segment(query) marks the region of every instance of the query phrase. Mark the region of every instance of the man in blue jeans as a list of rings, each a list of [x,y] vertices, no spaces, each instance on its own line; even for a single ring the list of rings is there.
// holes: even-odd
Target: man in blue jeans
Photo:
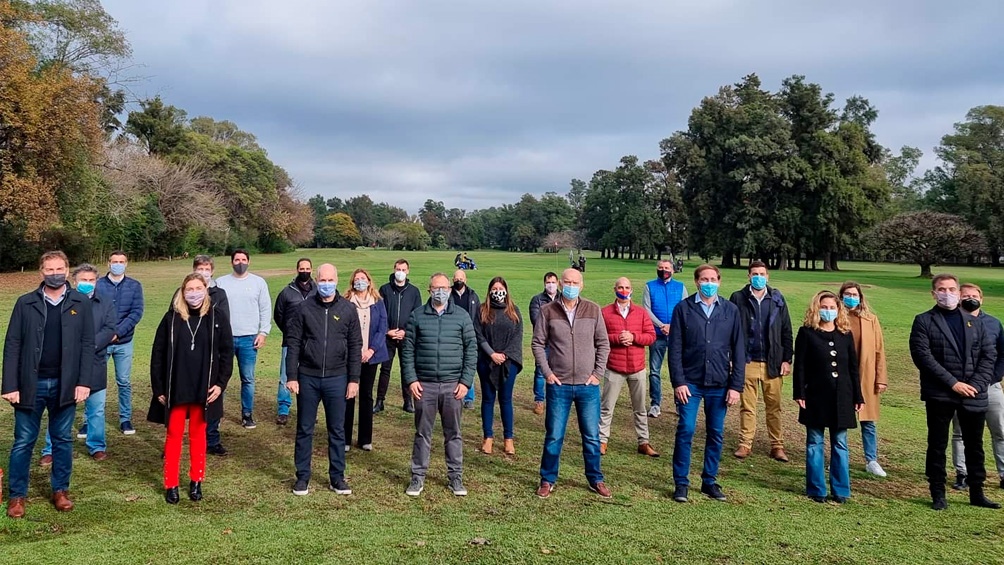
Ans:
[[[536,493],[539,498],[547,498],[555,488],[564,438],[571,407],[575,406],[578,425],[582,440],[585,473],[590,489],[606,499],[612,496],[600,469],[601,457],[599,433],[600,405],[600,382],[606,366],[610,345],[600,307],[596,303],[579,297],[583,284],[582,273],[576,269],[569,268],[563,272],[561,282],[561,298],[542,307],[533,333],[532,348],[535,359],[546,376],[545,440],[540,469],[541,481]]]
[[[745,379],[745,347],[739,310],[732,302],[719,297],[720,270],[712,265],[700,265],[693,273],[699,291],[675,305],[668,349],[670,373],[679,417],[673,455],[674,501],[687,503],[692,444],[701,399],[704,403],[706,433],[701,492],[714,500],[725,501],[725,496],[716,480],[723,444],[724,423],[728,407],[739,402]]]
[[[648,417],[657,418],[661,415],[661,401],[662,393],[661,372],[668,346],[673,312],[675,307],[686,295],[684,282],[673,279],[674,269],[673,261],[667,259],[657,261],[657,278],[647,283],[644,289],[643,306],[652,321],[656,331],[656,340],[649,348],[649,384],[650,406]]]
[[[93,313],[90,300],[67,285],[68,259],[62,251],[51,251],[42,255],[39,268],[43,281],[39,288],[20,297],[13,308],[4,343],[2,377],[0,396],[14,407],[14,437],[8,469],[10,486],[7,517],[23,518],[29,485],[30,462],[33,449],[38,437],[43,412],[48,412],[53,444],[53,464],[51,474],[52,501],[57,511],[71,511],[74,505],[68,494],[72,465],[72,428],[76,404],[86,401],[91,391],[95,364]]]
[[[549,272],[544,275],[544,291],[532,297],[529,307],[529,313],[532,326],[535,328],[540,311],[543,306],[550,303],[556,298],[558,286],[558,277],[554,272]],[[539,415],[544,414],[545,388],[545,376],[539,364],[535,363],[534,383],[533,387],[534,397],[534,414]],[[548,353],[545,348],[545,355]]]
[[[135,328],[143,316],[144,308],[144,299],[142,286],[137,280],[125,275],[128,262],[127,255],[122,251],[113,251],[109,257],[109,273],[97,281],[97,291],[99,295],[113,302],[117,315],[117,325],[115,334],[107,350],[107,356],[113,360],[118,396],[120,432],[125,435],[132,435],[136,432],[131,423],[132,400],[131,395],[131,370],[133,359],[133,336]]]
[[[250,261],[248,251],[239,248],[231,254],[233,274],[217,278],[216,285],[226,292],[229,302],[231,326],[234,339],[234,349],[241,381],[242,426],[246,429],[256,429],[256,423],[253,418],[255,379],[255,366],[257,358],[257,351],[263,347],[267,336],[271,328],[271,301],[267,284],[263,278],[248,272]],[[219,420],[207,422],[207,446],[210,453],[220,454],[215,446],[220,446],[218,431]]]

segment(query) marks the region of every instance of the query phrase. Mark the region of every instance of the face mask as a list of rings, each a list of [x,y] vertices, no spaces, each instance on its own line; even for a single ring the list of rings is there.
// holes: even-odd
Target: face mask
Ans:
[[[716,296],[719,287],[719,283],[715,282],[706,282],[699,285],[701,295],[706,298],[712,298]]]
[[[212,280],[212,273],[209,271],[196,271],[197,273],[198,274],[202,276],[205,281],[208,286]]]
[[[400,283],[401,282],[405,282],[407,278],[408,274],[404,271],[394,271],[394,276],[396,281]]]
[[[459,281],[454,281],[453,284],[452,288],[458,292],[462,290],[466,285],[465,281],[461,281],[457,280]]]
[[[50,275],[44,275],[44,282],[45,286],[55,289],[64,286],[66,282],[66,274],[52,274]]]
[[[615,296],[620,300],[628,300],[631,298],[632,294],[630,293],[624,294],[620,292],[615,291]]]
[[[966,311],[971,313],[977,310],[982,306],[980,300],[973,298],[967,298],[960,301],[960,306]]]
[[[492,301],[499,303],[504,303],[507,293],[505,290],[493,290],[489,292]]]
[[[959,305],[959,295],[946,292],[935,292],[937,305],[948,310],[953,310]]]
[[[856,309],[860,304],[860,298],[855,296],[843,296],[842,300],[845,306],[850,309]]]
[[[110,265],[110,272],[115,276],[121,276],[125,273],[126,265],[121,263],[115,263]]]
[[[95,284],[91,282],[77,282],[77,291],[83,294],[88,295],[94,292],[95,288]]]
[[[184,298],[186,302],[190,307],[195,308],[201,306],[204,300],[205,296],[205,291],[186,291],[184,294]]]
[[[551,295],[553,295],[557,293],[557,283],[551,282],[547,283],[545,283],[544,287],[546,292]]]
[[[246,263],[238,263],[233,265],[233,271],[238,275],[244,275],[248,271],[249,265]]]
[[[354,282],[353,285],[354,290],[361,292],[366,291],[369,285],[368,281],[364,279],[359,279]]]
[[[824,322],[832,322],[836,320],[838,316],[838,310],[828,310],[824,309],[820,311],[820,320]]]
[[[657,276],[659,280],[665,281],[670,279],[673,275],[672,271],[660,269],[657,272]]]
[[[562,296],[569,300],[574,300],[578,298],[580,290],[579,287],[568,285],[562,287]]]
[[[296,278],[299,283],[305,283],[311,279],[311,272],[298,272]]]
[[[751,287],[756,290],[762,290],[766,288],[767,282],[767,277],[762,275],[753,275],[750,280]]]
[[[444,289],[435,289],[430,292],[430,296],[434,304],[439,305],[444,305],[448,302],[449,298],[449,291]]]
[[[337,284],[333,282],[319,282],[317,286],[317,290],[320,295],[325,298],[332,297],[335,293],[337,288]]]

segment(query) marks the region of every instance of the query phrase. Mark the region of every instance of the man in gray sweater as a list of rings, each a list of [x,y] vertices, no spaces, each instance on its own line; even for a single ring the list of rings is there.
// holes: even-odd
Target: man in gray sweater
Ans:
[[[575,406],[582,441],[586,476],[590,489],[607,499],[613,496],[605,484],[600,465],[601,458],[599,432],[600,406],[600,382],[605,369],[610,349],[607,332],[600,308],[596,303],[579,297],[583,284],[582,273],[576,269],[568,268],[562,274],[560,285],[560,298],[542,306],[533,332],[532,349],[536,361],[546,378],[545,440],[540,469],[541,481],[536,495],[546,499],[553,490],[558,476],[560,457],[571,406]]]

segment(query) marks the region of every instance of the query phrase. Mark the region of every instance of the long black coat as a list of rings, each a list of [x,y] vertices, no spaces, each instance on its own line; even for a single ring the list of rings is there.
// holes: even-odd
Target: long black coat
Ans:
[[[793,396],[795,400],[805,400],[805,409],[800,409],[798,421],[807,427],[822,428],[853,429],[857,427],[855,404],[864,404],[861,391],[858,361],[852,334],[835,331],[827,332],[804,326],[799,329],[795,342],[795,354],[793,370]]]
[[[964,328],[964,344],[958,344],[942,314],[937,311],[937,306],[916,316],[911,331],[909,342],[911,356],[920,373],[921,401],[932,400],[960,404],[972,411],[986,412],[988,405],[987,391],[994,378],[994,368],[997,354],[995,341],[982,322],[966,312],[961,312]],[[977,389],[976,398],[964,398],[952,390],[952,386],[959,381],[964,382]]]
[[[166,425],[171,401],[171,387],[175,382],[174,364],[177,335],[188,337],[187,323],[172,310],[164,315],[155,335],[150,365],[152,396],[147,418],[149,421]],[[207,405],[208,389],[212,386],[219,385],[224,392],[233,371],[233,339],[228,312],[215,303],[208,314],[213,330],[211,340],[212,355],[208,356],[207,365],[201,373],[200,400],[206,408],[206,420],[221,419],[223,415],[223,397],[222,393],[213,403]],[[161,404],[157,398],[162,395],[166,397],[166,404]],[[186,346],[184,340],[180,346]]]
[[[44,338],[44,329],[47,311],[41,285],[37,290],[21,296],[14,306],[5,338],[2,377],[2,395],[17,391],[21,394],[19,402],[13,407],[30,410],[34,407],[38,381],[38,370]],[[59,306],[62,332],[62,345],[59,406],[73,405],[76,386],[85,386],[94,390],[99,390],[93,376],[95,364],[95,332],[91,302],[86,296],[67,287],[65,296]]]
[[[91,298],[92,312],[95,329],[95,363],[94,372],[92,376],[93,386],[91,386],[92,393],[107,389],[107,348],[111,343],[111,339],[115,335],[117,323],[117,314],[114,303],[109,297],[101,297],[96,291]]]

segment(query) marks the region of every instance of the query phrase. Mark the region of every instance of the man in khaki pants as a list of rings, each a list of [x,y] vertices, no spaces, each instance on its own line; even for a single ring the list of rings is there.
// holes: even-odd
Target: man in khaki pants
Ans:
[[[782,377],[790,373],[793,352],[792,341],[792,325],[786,302],[778,290],[767,285],[769,275],[766,265],[760,261],[752,261],[748,270],[749,284],[732,294],[730,301],[739,308],[743,334],[746,339],[746,358],[745,383],[740,402],[740,436],[738,448],[734,454],[738,459],[744,459],[751,454],[756,429],[758,396],[762,392],[766,414],[766,422],[771,446],[770,457],[781,462],[789,462],[784,450],[781,425],[781,403]]]
[[[645,348],[655,342],[656,336],[653,323],[644,309],[631,303],[632,285],[629,279],[622,277],[615,282],[614,289],[616,301],[601,310],[611,347],[606,366],[606,372],[602,383],[600,424],[599,429],[601,456],[606,454],[614,408],[623,385],[628,384],[634,417],[635,432],[637,437],[639,454],[655,457],[660,456],[649,443],[648,419],[645,408],[647,378]]]

